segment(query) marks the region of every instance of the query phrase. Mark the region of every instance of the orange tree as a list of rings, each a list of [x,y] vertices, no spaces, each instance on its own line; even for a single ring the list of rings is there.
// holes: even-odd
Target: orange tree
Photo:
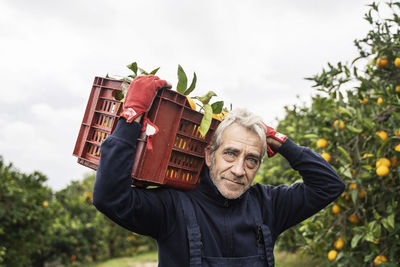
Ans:
[[[92,191],[95,175],[89,175],[81,181],[74,181],[64,189],[55,193],[55,200],[54,204],[59,212],[53,223],[51,231],[53,236],[58,236],[52,241],[51,246],[56,257],[54,257],[55,263],[60,261],[64,264],[73,264],[78,265],[87,262],[102,260],[109,258],[123,256],[131,256],[141,251],[145,251],[155,249],[154,242],[148,238],[139,235],[133,234],[129,231],[112,222],[102,214],[98,212],[92,204]]]
[[[0,266],[44,266],[48,263],[52,266],[61,264],[78,266],[83,263],[107,259],[111,257],[126,256],[131,256],[137,253],[156,249],[154,241],[147,237],[133,234],[112,222],[96,210],[92,203],[92,191],[94,180],[94,175],[88,176],[81,181],[74,181],[64,189],[54,193],[45,184],[47,179],[43,174],[36,172],[29,174],[22,173],[11,164],[6,165],[0,155]]]
[[[312,98],[311,106],[300,106],[286,107],[286,117],[279,123],[278,130],[286,134],[299,143],[312,148],[323,156],[336,170],[346,184],[346,191],[331,205],[283,235],[277,244],[282,248],[301,248],[303,252],[319,258],[324,266],[400,266],[400,211],[398,193],[400,189],[400,68],[400,29],[400,2],[390,2],[380,5],[372,3],[365,19],[373,26],[365,38],[354,41],[360,55],[350,64],[330,64],[319,74],[309,78],[320,93]],[[284,160],[280,157],[266,161],[262,167],[260,177],[265,183],[292,183],[301,177],[292,171]],[[389,17],[384,18],[381,12],[383,7],[391,11]]]
[[[44,266],[45,261],[50,257],[50,250],[49,245],[51,239],[48,234],[48,230],[52,223],[54,212],[49,205],[52,199],[52,191],[44,184],[46,177],[37,171],[27,175],[20,172],[10,164],[6,165],[0,156],[0,266]]]

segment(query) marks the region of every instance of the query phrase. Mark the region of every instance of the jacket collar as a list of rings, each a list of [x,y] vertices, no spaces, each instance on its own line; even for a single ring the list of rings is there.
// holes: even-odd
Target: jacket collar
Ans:
[[[225,207],[229,207],[238,203],[239,202],[241,202],[244,197],[248,192],[248,190],[239,197],[240,198],[234,199],[228,199],[223,196],[222,195],[217,188],[213,182],[210,176],[209,172],[209,168],[205,165],[202,170],[200,183],[197,187],[196,189],[204,196],[210,201],[216,204],[216,205]]]

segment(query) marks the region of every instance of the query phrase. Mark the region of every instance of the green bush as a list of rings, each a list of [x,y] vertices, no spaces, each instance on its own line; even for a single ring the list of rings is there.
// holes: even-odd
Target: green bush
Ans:
[[[92,190],[95,176],[91,175],[84,178],[81,182],[75,181],[64,189],[54,193],[45,184],[47,179],[43,174],[36,172],[28,175],[20,172],[12,164],[6,165],[0,156],[0,266],[43,266],[49,264],[78,265],[82,263],[104,260],[112,257],[131,256],[141,252],[152,251],[156,250],[155,242],[150,238],[134,234],[117,225],[96,210],[92,203]]]

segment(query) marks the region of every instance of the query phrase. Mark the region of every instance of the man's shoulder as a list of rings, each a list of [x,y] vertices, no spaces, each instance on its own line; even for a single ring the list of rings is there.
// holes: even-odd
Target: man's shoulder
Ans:
[[[275,187],[271,185],[267,185],[259,183],[255,183],[255,184],[251,186],[248,193],[252,196],[261,199],[263,199],[267,197],[270,197],[272,189]]]
[[[259,191],[268,190],[266,191],[270,190],[276,186],[271,185],[267,185],[259,183],[256,183],[252,185],[250,189],[251,189],[251,191]]]
[[[264,199],[273,197],[275,195],[279,194],[282,190],[285,191],[289,190],[291,187],[292,186],[284,185],[267,185],[259,183],[255,183],[257,184],[252,185],[249,191],[249,193],[253,195],[257,195],[259,197]]]

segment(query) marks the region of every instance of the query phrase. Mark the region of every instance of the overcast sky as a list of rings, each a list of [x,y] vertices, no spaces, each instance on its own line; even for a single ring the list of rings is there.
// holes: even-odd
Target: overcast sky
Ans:
[[[285,105],[299,104],[308,100],[315,91],[311,87],[312,83],[303,79],[318,73],[328,62],[351,61],[357,54],[352,40],[363,37],[370,27],[362,18],[370,1],[360,0],[310,0],[306,1],[292,0],[273,1],[269,0],[230,1],[226,0],[148,0],[144,1],[92,0],[71,0],[67,1],[47,0],[1,0],[0,7],[2,14],[0,18],[0,153],[6,162],[11,162],[23,172],[42,171],[48,178],[48,185],[57,190],[64,188],[71,180],[78,180],[91,170],[78,164],[72,154],[94,77],[98,76],[130,74],[125,65],[135,61],[147,71],[160,66],[159,76],[177,86],[177,65],[181,64],[191,79],[194,70],[198,77],[197,96],[213,89],[227,103],[232,103],[234,107],[246,107],[262,116],[267,123],[277,126],[276,117],[283,118]]]

